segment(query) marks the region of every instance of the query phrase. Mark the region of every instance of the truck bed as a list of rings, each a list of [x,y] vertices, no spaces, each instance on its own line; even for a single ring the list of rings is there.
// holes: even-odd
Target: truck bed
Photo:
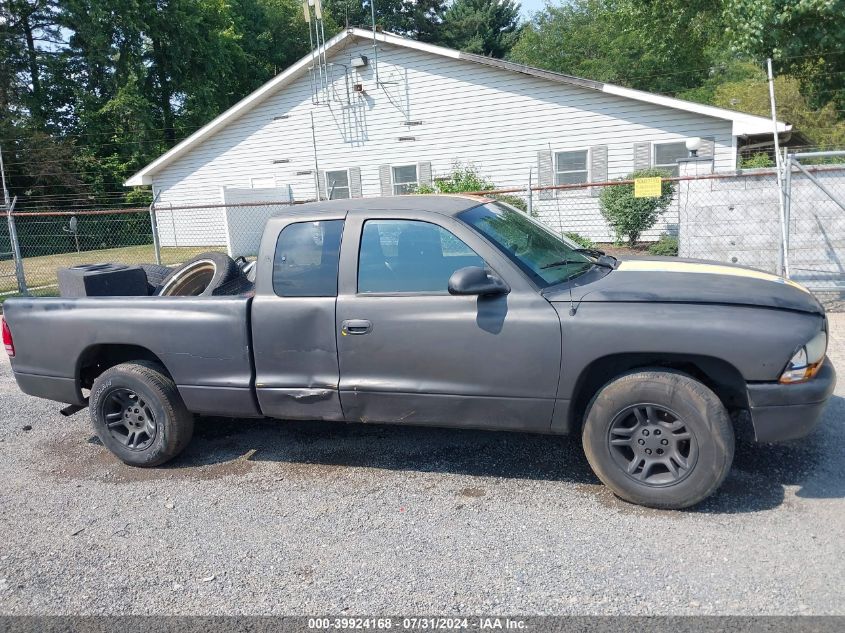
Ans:
[[[97,297],[76,299],[58,298],[13,298],[4,303],[5,317],[17,342],[13,368],[20,387],[24,392],[73,404],[84,404],[80,369],[87,359],[113,351],[118,356],[128,348],[137,356],[158,359],[172,376],[188,409],[196,413],[245,416],[260,416],[253,390],[253,370],[250,352],[251,340],[249,314],[251,297]]]

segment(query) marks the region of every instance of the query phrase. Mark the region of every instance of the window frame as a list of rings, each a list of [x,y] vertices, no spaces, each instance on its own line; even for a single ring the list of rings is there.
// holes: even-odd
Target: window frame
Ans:
[[[558,174],[569,173],[575,173],[586,172],[586,180],[582,183],[562,183],[565,185],[575,185],[582,184],[585,186],[590,183],[592,178],[591,161],[591,147],[574,147],[576,148],[559,149],[555,149],[553,153],[553,178],[555,187],[561,185],[558,181]],[[585,152],[585,170],[575,170],[557,171],[558,164],[557,155],[563,153],[573,153],[577,152]],[[560,193],[563,190],[555,190]]]
[[[390,164],[391,174],[391,191],[393,195],[410,195],[407,193],[397,193],[396,190],[397,185],[401,186],[414,185],[418,188],[420,184],[419,179],[419,163]],[[410,182],[397,183],[395,179],[395,172],[396,168],[411,167],[413,166],[415,170],[415,180]]]
[[[651,165],[653,169],[662,169],[670,171],[673,177],[679,176],[679,166],[677,162],[673,164],[661,163],[657,163],[657,150],[658,146],[673,145],[679,145],[683,146],[683,151],[684,155],[679,158],[687,158],[689,153],[686,147],[684,139],[679,141],[670,141],[652,142],[652,146]]]
[[[350,171],[348,167],[343,168],[329,169],[324,169],[324,186],[326,199],[352,199],[351,190],[351,182]],[[345,187],[340,187],[340,189],[346,189],[349,195],[345,198],[330,198],[329,173],[346,172],[347,184]]]
[[[484,267],[497,274],[495,270],[484,257],[480,254],[462,238],[457,235],[454,231],[438,223],[417,218],[399,217],[368,217],[362,221],[359,227],[357,250],[355,256],[355,275],[354,282],[355,296],[364,297],[400,297],[425,296],[452,297],[447,288],[443,291],[394,291],[360,292],[360,272],[361,248],[366,224],[370,222],[410,222],[430,225],[448,233],[469,249],[484,263]]]

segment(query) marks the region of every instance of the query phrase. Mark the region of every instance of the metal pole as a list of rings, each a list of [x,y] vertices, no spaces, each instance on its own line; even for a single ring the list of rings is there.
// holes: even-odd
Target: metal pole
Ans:
[[[316,137],[313,111],[310,112],[312,136],[312,140],[314,156],[314,163],[315,167],[314,174],[316,197],[317,202],[321,200],[321,195],[319,183],[319,173],[318,158]]]
[[[529,172],[529,176],[527,192],[527,198],[528,196],[527,205],[528,213],[529,217],[533,217],[533,194],[532,187],[533,171],[533,167],[531,167]]]
[[[788,238],[787,233],[785,209],[785,202],[783,178],[782,162],[779,143],[779,136],[774,88],[774,82],[771,58],[767,58],[767,67],[771,113],[772,119],[776,164],[777,182],[779,190],[779,207],[781,219],[781,274],[788,278],[789,276],[788,256],[786,251]]]
[[[784,166],[785,171],[784,176],[785,210],[786,230],[785,248],[786,260],[788,262],[790,235],[791,213],[792,200],[791,177],[793,162],[793,155],[789,154],[784,147],[784,153],[785,157]]]
[[[0,147],[0,180],[2,180],[3,198],[3,205],[6,211],[10,244],[12,251],[15,264],[15,270],[19,293],[25,296],[29,295],[28,289],[26,284],[20,248],[17,236],[16,227],[13,212],[17,199],[17,195],[10,203],[9,194],[6,184],[5,173],[2,151],[2,147]]]
[[[155,204],[159,197],[162,190],[159,190],[154,196],[149,208],[152,235],[155,254],[156,264],[161,265],[161,253],[160,240],[158,232],[157,217],[155,208]]]
[[[15,269],[19,293],[25,296],[29,296],[29,292],[26,283],[19,241],[17,236],[16,227],[13,211],[17,200],[17,195],[7,206],[7,217],[9,229],[9,236],[15,264]]]
[[[379,87],[378,64],[378,49],[376,35],[376,21],[375,0],[370,0],[372,25],[373,39],[374,68],[374,73],[376,86]]]

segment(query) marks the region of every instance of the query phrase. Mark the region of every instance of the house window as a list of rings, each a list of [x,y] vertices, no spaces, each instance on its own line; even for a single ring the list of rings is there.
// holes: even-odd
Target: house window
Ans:
[[[325,177],[326,195],[328,199],[347,199],[351,198],[350,191],[349,177],[348,170],[337,170],[325,171]]]
[[[556,183],[558,185],[584,183],[589,181],[588,164],[588,150],[577,150],[573,151],[556,152],[555,157]]]
[[[689,153],[684,142],[674,142],[672,143],[666,143],[654,144],[654,151],[653,164],[655,168],[670,172],[674,176],[678,176],[679,170],[677,159],[686,158]]]
[[[402,195],[411,193],[418,187],[418,173],[417,164],[410,165],[396,166],[392,167],[393,191],[394,195]]]

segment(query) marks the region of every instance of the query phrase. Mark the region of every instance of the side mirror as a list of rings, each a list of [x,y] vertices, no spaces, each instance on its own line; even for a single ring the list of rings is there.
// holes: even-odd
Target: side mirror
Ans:
[[[449,278],[448,289],[451,295],[467,295],[490,296],[508,294],[510,289],[506,282],[493,272],[485,268],[472,266],[456,270]]]

